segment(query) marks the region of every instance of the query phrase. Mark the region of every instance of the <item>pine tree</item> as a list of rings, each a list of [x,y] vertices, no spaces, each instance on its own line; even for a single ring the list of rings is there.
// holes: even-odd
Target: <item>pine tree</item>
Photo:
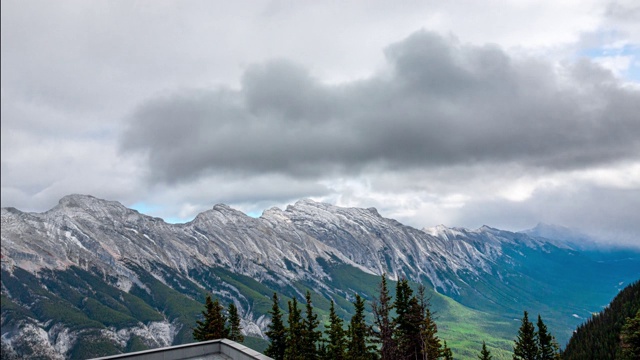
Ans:
[[[325,353],[323,358],[327,360],[342,360],[346,359],[346,333],[343,327],[343,321],[336,313],[334,303],[332,300],[331,304],[329,318],[330,322],[328,328],[324,331],[328,338],[328,342],[325,348]]]
[[[227,338],[229,334],[229,330],[226,326],[226,318],[223,313],[224,307],[219,303],[218,299],[212,301],[211,296],[207,295],[205,302],[205,309],[202,313],[203,317],[203,321],[197,320],[197,326],[193,331],[193,336],[194,340],[199,341]]]
[[[375,334],[378,342],[381,346],[380,350],[381,360],[395,360],[396,346],[393,336],[393,327],[390,318],[390,313],[393,307],[387,286],[386,274],[382,274],[381,282],[378,287],[379,291],[379,297],[373,301],[372,310],[374,317],[374,323],[378,329],[377,333]]]
[[[537,336],[539,352],[538,360],[552,360],[556,358],[557,352],[555,345],[555,340],[553,336],[548,332],[547,327],[543,322],[540,315],[538,315],[538,323],[537,321],[538,332]]]
[[[402,279],[397,282],[396,287],[396,299],[393,305],[396,311],[396,317],[394,318],[394,322],[396,327],[405,320],[403,320],[405,315],[409,310],[409,301],[413,294],[412,288],[411,290],[406,279]]]
[[[295,296],[288,304],[289,314],[288,319],[289,327],[286,340],[286,347],[284,357],[285,360],[303,360],[302,351],[302,340],[303,326],[301,318],[301,312],[298,308]]]
[[[537,338],[534,326],[528,319],[528,315],[527,311],[524,311],[524,316],[522,320],[520,329],[519,329],[517,338],[515,341],[513,359],[516,360],[537,360],[539,353]]]
[[[213,335],[212,333],[214,339],[221,339],[229,337],[229,329],[226,325],[227,319],[223,312],[224,308],[222,304],[219,303],[218,298],[213,302],[214,310],[212,321]]]
[[[327,340],[323,338],[321,338],[319,342],[318,349],[318,358],[324,360],[329,360],[333,359],[332,357],[328,355],[327,344]]]
[[[396,285],[396,298],[393,306],[396,311],[396,317],[393,319],[394,333],[393,337],[397,347],[397,351],[395,357],[397,359],[415,359],[421,353],[422,345],[420,330],[422,317],[420,308],[417,300],[413,295],[413,291],[409,286],[407,279],[401,279]]]
[[[446,341],[444,341],[444,345],[442,351],[442,358],[445,360],[453,360],[453,356],[452,352],[450,348],[448,348]],[[426,357],[426,359],[431,359],[433,358]]]
[[[492,356],[489,350],[487,349],[485,341],[483,341],[482,348],[480,355],[478,355],[479,360],[492,360]]]
[[[241,332],[242,328],[240,322],[240,317],[237,308],[233,302],[231,302],[228,307],[229,319],[230,328],[229,329],[229,339],[233,341],[240,342],[240,343],[244,341],[244,337]]]
[[[306,316],[302,323],[302,333],[301,354],[305,360],[318,360],[318,353],[316,343],[321,339],[321,332],[317,330],[319,323],[317,319],[317,315],[313,313],[313,310],[310,292],[307,290],[306,297]]]
[[[554,338],[552,344],[554,351],[553,359],[556,360],[560,360],[564,357],[562,355],[563,353],[558,342],[557,341],[554,336]]]
[[[271,322],[268,327],[270,329],[264,333],[270,338],[270,342],[264,354],[276,360],[283,360],[285,354],[287,335],[287,330],[283,323],[282,316],[279,306],[279,300],[277,295],[274,291],[273,298],[273,303],[271,311],[269,313],[271,316]]]
[[[348,332],[347,358],[351,360],[369,360],[377,358],[374,347],[368,345],[369,337],[372,331],[370,327],[366,325],[364,317],[364,311],[365,307],[364,300],[356,293],[356,300],[354,304],[355,308],[355,313],[351,319]]]
[[[203,320],[196,320],[197,326],[193,330],[193,335],[194,340],[198,341],[202,341],[209,340],[209,335],[211,332],[211,318],[213,314],[213,303],[211,297],[207,294],[205,302],[205,309],[202,313]]]
[[[445,344],[445,349],[441,349],[441,344],[439,339],[437,336],[437,326],[432,317],[431,312],[428,307],[424,316],[423,325],[421,332],[423,344],[423,350],[424,358],[428,360],[437,359],[441,354],[445,354],[446,349],[446,341]],[[450,352],[450,348],[448,351]]]
[[[421,284],[420,283],[418,290],[418,298],[420,306],[424,316],[426,312],[426,310],[430,308],[430,297],[427,298],[426,293],[425,295],[426,290],[425,286]]]
[[[621,335],[622,358],[626,359],[640,359],[640,310],[638,310],[633,318],[629,317],[625,322],[622,328]]]
[[[422,354],[424,359],[437,359],[440,354],[446,355],[446,352],[450,352],[450,350],[443,349],[437,334],[437,327],[430,309],[430,298],[427,298],[425,294],[426,288],[421,284],[418,289],[418,299],[420,310],[420,332],[422,348]]]

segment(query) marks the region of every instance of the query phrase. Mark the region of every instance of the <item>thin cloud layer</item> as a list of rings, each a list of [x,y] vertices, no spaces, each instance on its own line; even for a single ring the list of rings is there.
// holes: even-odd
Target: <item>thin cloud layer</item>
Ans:
[[[352,176],[386,170],[398,171],[477,164],[512,164],[550,171],[558,171],[635,160],[640,152],[640,90],[625,86],[609,72],[586,60],[558,67],[537,58],[510,55],[497,46],[473,46],[427,31],[420,31],[386,48],[387,69],[367,79],[337,84],[324,84],[303,67],[283,60],[252,66],[244,73],[239,90],[226,89],[187,91],[149,101],[134,113],[122,138],[121,148],[125,152],[141,152],[147,155],[152,182],[177,183],[210,174],[252,175],[270,173],[299,178],[323,178],[338,174]]]

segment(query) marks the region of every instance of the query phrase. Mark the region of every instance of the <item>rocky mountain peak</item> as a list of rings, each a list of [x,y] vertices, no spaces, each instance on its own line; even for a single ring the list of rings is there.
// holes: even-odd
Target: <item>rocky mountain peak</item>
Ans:
[[[225,204],[220,203],[213,206],[212,210],[222,212],[235,212],[238,211]]]
[[[199,224],[215,222],[228,223],[243,223],[250,222],[254,220],[253,218],[238,210],[234,209],[229,206],[225,204],[216,204],[209,210],[203,212],[197,215],[191,223],[196,225]]]
[[[286,217],[283,210],[277,207],[274,207],[264,210],[260,217],[262,219],[285,219]]]
[[[5,214],[14,214],[16,215],[21,214],[23,213],[19,210],[13,207],[5,207],[1,209],[1,213],[4,217]]]
[[[126,348],[133,335],[143,334],[151,346],[164,346],[189,334],[190,327],[177,312],[192,312],[201,306],[194,301],[205,291],[241,305],[246,329],[260,337],[268,322],[264,316],[270,307],[269,299],[274,291],[284,291],[285,296],[302,298],[307,288],[322,294],[328,299],[347,299],[352,292],[375,288],[366,282],[384,272],[392,279],[406,278],[428,284],[436,291],[473,306],[521,310],[521,299],[531,299],[535,296],[549,297],[541,279],[577,268],[573,283],[588,277],[579,269],[580,261],[590,261],[541,238],[484,226],[475,230],[439,225],[422,231],[381,216],[375,208],[349,208],[303,199],[283,210],[276,207],[266,210],[258,220],[223,204],[215,205],[186,224],[169,224],[127,208],[118,202],[101,200],[87,195],[71,195],[63,198],[55,208],[45,213],[25,213],[12,208],[2,208],[3,332],[3,340],[11,338],[17,349],[27,336],[26,330],[5,336],[5,328],[18,329],[4,311],[5,298],[28,311],[63,307],[74,310],[77,316],[100,316],[110,330],[100,329],[112,339],[127,335],[118,348]],[[53,327],[49,315],[42,315],[32,326],[43,335],[38,341],[59,352],[58,339],[69,339],[68,350],[83,334],[62,321]],[[523,292],[521,288],[511,286],[515,282],[535,284],[535,293]],[[623,263],[619,267],[637,278],[637,271]],[[539,271],[531,272],[532,261],[544,262]],[[100,315],[118,310],[119,319]],[[26,291],[23,284],[38,284]],[[573,312],[575,300],[567,301]],[[40,316],[41,312],[24,312]]]
[[[456,233],[460,232],[452,228],[449,228],[444,225],[440,224],[432,227],[426,227],[422,229],[422,231],[434,237],[447,238],[447,239],[455,237]]]
[[[141,216],[138,211],[127,208],[119,202],[100,199],[90,195],[74,194],[65,196],[59,200],[58,205],[47,212],[47,214],[59,214],[77,217],[87,217],[106,218],[121,219],[130,215],[137,216]]]
[[[76,194],[71,194],[63,197],[59,200],[58,205],[61,207],[73,207],[90,208],[96,205],[96,204],[108,202],[105,200],[99,199],[90,195]]]

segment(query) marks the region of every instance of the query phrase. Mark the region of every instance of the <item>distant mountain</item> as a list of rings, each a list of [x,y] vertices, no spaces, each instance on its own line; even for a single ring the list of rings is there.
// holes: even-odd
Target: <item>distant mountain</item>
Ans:
[[[473,358],[476,349],[470,343],[480,344],[486,338],[496,359],[507,358],[522,310],[541,314],[561,342],[567,341],[574,327],[608,302],[622,285],[640,278],[640,254],[632,251],[617,257],[599,257],[598,252],[586,254],[560,240],[484,227],[474,230],[441,226],[419,230],[381,216],[375,209],[343,208],[304,199],[285,209],[267,209],[260,218],[254,219],[225,205],[217,205],[185,224],[171,224],[127,208],[118,203],[81,195],[63,197],[57,206],[45,213],[25,213],[13,208],[2,208],[2,352],[49,358],[83,358],[193,341],[190,334],[207,292],[227,303],[233,300],[241,311],[245,331],[254,347],[259,345],[269,320],[265,315],[270,307],[270,297],[276,290],[285,302],[310,290],[315,293],[313,301],[321,316],[325,316],[331,298],[345,317],[353,310],[350,301],[356,292],[371,300],[382,272],[394,279],[402,277],[428,285],[443,336],[459,358]]]
[[[561,242],[576,249],[587,250],[597,248],[606,248],[611,246],[609,245],[603,245],[603,241],[599,241],[592,236],[584,233],[579,230],[552,224],[538,223],[534,228],[522,231],[524,233],[530,236],[548,239],[557,239]]]
[[[569,360],[578,360],[590,358],[597,359],[628,359],[633,360],[633,357],[624,357],[622,351],[623,336],[621,336],[624,325],[633,318],[640,320],[640,282],[635,282],[621,291],[604,310],[594,315],[586,322],[579,326],[569,341],[565,350],[563,358]],[[636,325],[636,340],[635,347],[640,349],[638,329]],[[640,353],[636,352],[635,356],[640,356]]]

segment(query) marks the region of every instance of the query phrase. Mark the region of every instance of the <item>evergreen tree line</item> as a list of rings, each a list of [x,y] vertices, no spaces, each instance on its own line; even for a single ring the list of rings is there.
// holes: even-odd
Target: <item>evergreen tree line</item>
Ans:
[[[513,360],[552,360],[561,358],[559,347],[555,339],[549,332],[540,315],[538,315],[537,326],[537,332],[533,323],[528,320],[528,312],[524,310],[524,315],[515,342],[513,352]]]
[[[640,281],[636,281],[625,288],[615,297],[608,307],[578,327],[569,341],[563,354],[563,358],[568,360],[589,359],[640,359]]]
[[[306,292],[304,309],[295,297],[287,303],[288,311],[286,315],[280,309],[277,293],[272,297],[271,321],[265,334],[271,341],[264,353],[276,360],[418,360],[453,359],[453,354],[446,342],[439,339],[436,325],[424,287],[420,285],[416,295],[405,278],[397,282],[395,300],[389,293],[386,276],[384,274],[378,287],[378,295],[372,302],[373,325],[368,325],[365,320],[365,301],[356,293],[353,305],[356,311],[347,324],[336,312],[335,303],[331,301],[328,323],[324,324],[324,331],[319,330],[320,321],[314,311],[310,292]],[[537,329],[529,320],[526,310],[514,345],[513,360],[551,360],[560,359],[559,346],[538,314]],[[213,301],[207,296],[202,321],[198,321],[192,337],[198,341],[226,338],[239,342],[243,341],[237,308],[231,302],[225,316],[224,308],[217,300]],[[492,356],[483,340],[481,352],[476,356],[481,360],[492,360]],[[639,338],[640,319],[636,319],[636,327],[629,326],[629,333]]]
[[[354,304],[355,312],[345,329],[344,321],[337,315],[333,301],[330,306],[329,321],[322,332],[317,329],[319,322],[313,309],[309,292],[307,292],[304,317],[295,298],[288,302],[288,317],[285,325],[284,314],[280,311],[278,295],[274,293],[271,313],[272,321],[266,334],[271,341],[265,353],[276,360],[348,360],[410,360],[454,359],[451,349],[447,347],[446,342],[441,342],[437,335],[437,327],[422,285],[415,295],[405,278],[397,283],[395,301],[389,294],[386,278],[383,274],[379,289],[379,295],[372,303],[374,325],[368,325],[365,320],[365,301],[356,293]]]
[[[296,360],[300,359],[321,360],[378,360],[418,360],[453,359],[453,354],[445,341],[441,341],[437,334],[437,328],[424,287],[420,285],[416,295],[405,278],[397,282],[395,300],[390,296],[385,275],[383,275],[379,287],[379,295],[372,301],[373,326],[365,324],[364,315],[364,300],[357,294],[354,304],[355,313],[345,330],[343,320],[336,314],[333,300],[330,307],[329,322],[326,326],[323,334],[315,328],[320,324],[313,312],[309,291],[307,292],[305,317],[302,317],[295,298],[288,302],[288,328],[284,321],[277,296],[274,292],[271,314],[272,321],[266,334],[272,342],[264,353],[276,360]],[[549,332],[540,315],[538,315],[537,330],[528,319],[528,314],[525,310],[521,326],[514,344],[513,360],[554,360],[562,358],[555,338]],[[492,360],[492,356],[483,340],[481,352],[476,356],[481,360]]]
[[[225,308],[219,303],[218,299],[212,301],[211,296],[207,294],[205,302],[205,309],[202,313],[203,320],[196,321],[197,326],[193,330],[192,337],[197,341],[202,341],[226,338],[238,342],[244,342],[244,337],[241,331],[240,317],[237,308],[233,302],[229,304],[226,315],[224,312]]]

